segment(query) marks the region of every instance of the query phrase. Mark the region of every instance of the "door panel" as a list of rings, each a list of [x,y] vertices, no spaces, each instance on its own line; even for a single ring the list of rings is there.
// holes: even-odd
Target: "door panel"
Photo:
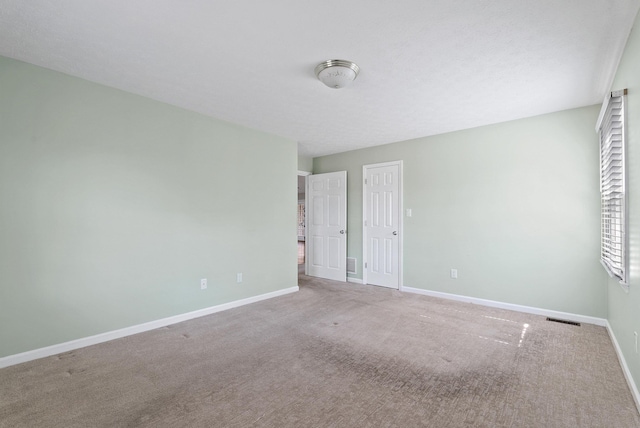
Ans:
[[[311,224],[318,226],[324,224],[324,198],[317,196],[313,196],[313,202],[312,209],[311,213],[313,214],[313,218]]]
[[[324,240],[322,236],[314,235],[312,237],[312,244],[310,247],[310,258],[312,266],[323,266],[324,264],[323,260],[324,252]]]
[[[311,208],[308,213],[309,234],[312,238],[312,243],[309,247],[309,258],[310,262],[307,268],[307,275],[346,282],[346,195],[346,171],[332,173],[312,175],[308,176],[308,187],[309,191],[307,196],[311,202]]]
[[[342,204],[340,195],[327,195],[327,201],[329,206],[327,211],[329,216],[328,222],[328,226],[341,227],[341,212]]]

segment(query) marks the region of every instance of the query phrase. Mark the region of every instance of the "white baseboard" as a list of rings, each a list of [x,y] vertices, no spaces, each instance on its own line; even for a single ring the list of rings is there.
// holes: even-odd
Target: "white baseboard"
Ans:
[[[89,346],[124,337],[174,324],[196,318],[257,302],[299,291],[299,287],[296,286],[284,289],[222,304],[141,324],[74,340],[25,352],[0,358],[0,368],[2,368],[29,361],[54,355]]]
[[[623,371],[625,378],[630,389],[635,402],[637,408],[640,413],[640,393],[634,381],[621,349],[616,338],[614,333],[608,321],[606,323],[606,328],[608,332],[615,349],[619,362]]]
[[[349,277],[347,277],[347,282],[349,282],[359,284],[363,284],[363,280],[361,279]]]
[[[597,325],[605,327],[607,324],[607,319],[576,314],[538,308],[483,299],[441,292],[427,290],[409,287],[402,287],[401,291],[458,301],[492,307],[544,316]]]

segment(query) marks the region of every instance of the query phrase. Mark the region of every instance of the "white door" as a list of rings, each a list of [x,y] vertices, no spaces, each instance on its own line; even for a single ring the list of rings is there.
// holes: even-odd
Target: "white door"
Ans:
[[[401,281],[401,264],[400,260],[401,252],[401,171],[402,163],[401,161],[381,164],[369,165],[364,166],[364,246],[364,283],[399,289]]]
[[[346,190],[347,181],[346,171],[312,175],[307,177],[307,240],[308,256],[307,275],[340,281],[346,281]]]

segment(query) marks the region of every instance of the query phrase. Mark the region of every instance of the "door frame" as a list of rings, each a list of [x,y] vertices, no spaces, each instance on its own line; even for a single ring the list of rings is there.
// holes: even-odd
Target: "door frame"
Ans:
[[[305,275],[309,274],[308,273],[308,265],[307,267],[308,260],[308,256],[307,233],[307,227],[308,223],[307,218],[307,211],[308,203],[307,199],[308,189],[308,181],[306,177],[313,174],[311,172],[299,170],[297,172],[297,177],[304,176],[305,180],[304,187],[305,185],[305,219],[304,217],[305,225],[305,232],[304,236],[305,240],[304,271]]]
[[[362,206],[363,252],[363,269],[363,284],[368,284],[367,279],[368,267],[365,267],[365,263],[368,263],[367,257],[368,253],[367,236],[367,227],[365,224],[367,209],[366,179],[368,169],[373,168],[389,166],[398,166],[398,202],[399,206],[398,221],[398,290],[402,292],[403,286],[403,220],[404,216],[403,193],[403,160],[392,161],[373,164],[363,165],[362,186],[362,192],[363,202]]]

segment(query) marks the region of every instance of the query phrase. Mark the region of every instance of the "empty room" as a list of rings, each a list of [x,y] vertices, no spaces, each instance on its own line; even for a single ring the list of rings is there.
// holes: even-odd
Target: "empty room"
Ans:
[[[640,427],[640,24],[638,0],[532,2],[459,0],[375,2],[207,1],[0,1],[0,427],[415,427]]]

